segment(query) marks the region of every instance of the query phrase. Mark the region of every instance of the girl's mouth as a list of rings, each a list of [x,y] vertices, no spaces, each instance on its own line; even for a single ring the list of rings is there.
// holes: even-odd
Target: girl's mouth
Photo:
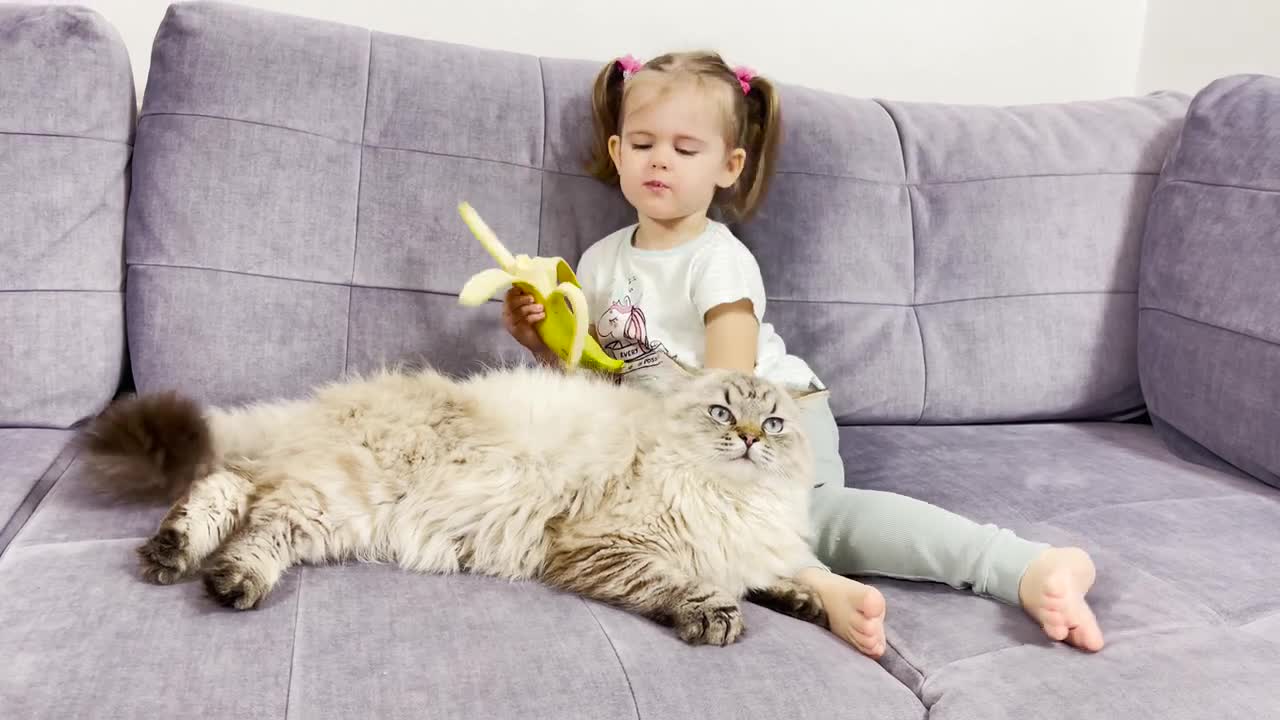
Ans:
[[[652,180],[644,183],[644,187],[653,190],[662,190],[669,189],[668,185],[660,181],[656,180]]]

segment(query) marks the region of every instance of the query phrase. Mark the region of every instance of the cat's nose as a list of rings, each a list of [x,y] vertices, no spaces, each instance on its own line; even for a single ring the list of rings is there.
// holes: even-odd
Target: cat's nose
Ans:
[[[739,433],[739,436],[743,441],[746,447],[749,448],[752,444],[758,440],[758,437],[744,433]]]

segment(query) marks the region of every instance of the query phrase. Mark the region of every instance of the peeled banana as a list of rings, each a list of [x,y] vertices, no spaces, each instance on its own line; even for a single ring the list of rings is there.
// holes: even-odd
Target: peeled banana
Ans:
[[[624,363],[607,355],[593,337],[588,334],[589,312],[585,296],[575,275],[566,261],[558,257],[532,257],[522,254],[513,256],[469,204],[463,201],[458,208],[463,221],[499,266],[475,274],[465,283],[459,295],[460,305],[479,306],[508,286],[515,286],[530,294],[545,310],[545,318],[534,327],[547,346],[571,369],[580,366],[610,373],[620,371]]]

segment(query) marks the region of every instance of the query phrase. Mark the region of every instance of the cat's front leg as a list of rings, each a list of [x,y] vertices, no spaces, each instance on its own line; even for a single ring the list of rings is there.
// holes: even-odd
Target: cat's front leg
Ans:
[[[644,547],[615,537],[605,540],[555,544],[548,555],[542,576],[543,581],[556,587],[633,612],[674,628],[678,636],[687,643],[723,646],[735,642],[745,630],[741,609],[736,598],[711,584],[689,577]]]
[[[781,578],[766,587],[750,591],[747,597],[749,601],[775,611],[824,627],[828,626],[828,619],[820,596],[816,590],[793,579]]]
[[[737,600],[713,586],[693,584],[685,588],[672,602],[671,622],[678,636],[686,642],[695,645],[704,644],[722,646],[735,642],[745,630],[742,612]]]

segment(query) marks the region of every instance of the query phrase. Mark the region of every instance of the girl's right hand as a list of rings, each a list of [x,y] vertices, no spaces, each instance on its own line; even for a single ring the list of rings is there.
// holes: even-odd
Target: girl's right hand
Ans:
[[[549,350],[534,328],[535,324],[545,319],[545,309],[540,305],[535,303],[533,296],[516,287],[512,287],[506,294],[503,305],[502,318],[505,329],[522,345],[536,355],[541,356],[548,354]]]

